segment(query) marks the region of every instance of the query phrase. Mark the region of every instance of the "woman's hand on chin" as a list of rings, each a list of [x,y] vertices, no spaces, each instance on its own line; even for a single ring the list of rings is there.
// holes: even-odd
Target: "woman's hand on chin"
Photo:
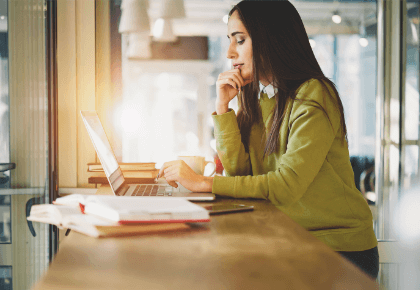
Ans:
[[[227,112],[229,103],[242,89],[242,87],[253,81],[251,80],[243,80],[240,69],[233,69],[219,74],[218,79],[216,82],[216,90],[217,94],[216,103],[216,110],[217,114],[222,114]]]
[[[212,190],[213,177],[206,177],[202,175],[197,174],[182,160],[177,160],[164,163],[159,172],[159,177],[165,178],[168,184],[176,188],[179,185],[175,182],[178,182],[186,188],[194,192],[211,192]]]

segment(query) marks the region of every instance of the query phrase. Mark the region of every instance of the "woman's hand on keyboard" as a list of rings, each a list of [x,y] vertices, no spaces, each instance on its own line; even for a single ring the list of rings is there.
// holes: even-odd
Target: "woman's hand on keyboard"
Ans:
[[[183,160],[177,160],[164,163],[160,170],[158,178],[164,177],[170,186],[178,187],[177,182],[181,184],[186,188],[194,192],[211,192],[212,188],[213,178],[211,177],[204,177],[206,176],[196,174]]]

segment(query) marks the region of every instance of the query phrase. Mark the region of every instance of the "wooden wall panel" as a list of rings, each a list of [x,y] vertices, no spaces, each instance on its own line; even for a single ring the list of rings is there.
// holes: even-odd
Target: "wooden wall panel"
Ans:
[[[57,46],[58,70],[58,112],[59,134],[59,187],[94,187],[87,183],[87,163],[96,161],[95,151],[80,115],[80,110],[95,110],[95,0],[60,0],[57,9],[58,42]]]
[[[58,94],[58,157],[59,187],[77,187],[77,138],[76,113],[77,109],[76,74],[76,1],[68,0],[57,1],[57,42]]]
[[[112,96],[111,77],[111,42],[110,19],[110,6],[111,4],[109,0],[96,0],[96,37],[96,56],[96,109],[103,125],[108,138],[112,147],[114,143],[114,139],[113,132],[115,132],[115,128],[113,126],[113,110],[116,104],[115,100]],[[96,162],[99,162],[98,157]]]
[[[87,131],[80,116],[80,110],[95,110],[95,0],[76,0],[76,49],[77,53],[76,62],[77,108],[76,116],[77,132],[77,187],[91,187],[95,186],[87,183],[88,178],[87,167],[87,163],[91,162],[95,162],[95,151]]]

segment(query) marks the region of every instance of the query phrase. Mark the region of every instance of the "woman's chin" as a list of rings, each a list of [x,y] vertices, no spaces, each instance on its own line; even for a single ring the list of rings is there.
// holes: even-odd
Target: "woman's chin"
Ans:
[[[245,82],[251,80],[252,80],[252,75],[251,73],[241,72],[241,75],[243,79]]]

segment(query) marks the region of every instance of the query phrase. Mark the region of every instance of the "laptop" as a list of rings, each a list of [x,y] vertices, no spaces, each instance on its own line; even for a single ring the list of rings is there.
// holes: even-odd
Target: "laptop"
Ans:
[[[156,196],[172,198],[182,198],[190,200],[199,200],[206,201],[215,199],[215,195],[211,192],[207,193],[200,193],[192,192],[180,185],[176,188],[173,187],[166,183],[146,184],[129,184],[125,182],[123,173],[117,161],[114,153],[96,111],[81,111],[82,118],[93,144],[101,163],[113,194],[117,196],[135,196],[141,198],[147,198],[152,196]]]

